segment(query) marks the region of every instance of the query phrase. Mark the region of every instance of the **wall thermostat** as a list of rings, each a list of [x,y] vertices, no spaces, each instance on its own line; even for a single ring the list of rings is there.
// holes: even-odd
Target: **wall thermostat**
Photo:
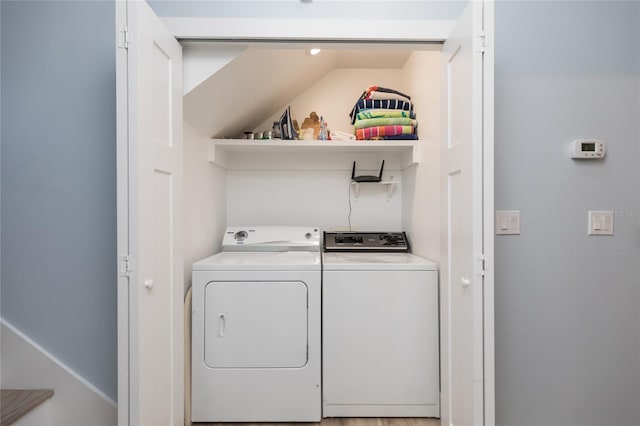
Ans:
[[[604,141],[597,139],[579,139],[573,141],[571,147],[571,158],[578,159],[596,159],[605,158],[606,148]]]

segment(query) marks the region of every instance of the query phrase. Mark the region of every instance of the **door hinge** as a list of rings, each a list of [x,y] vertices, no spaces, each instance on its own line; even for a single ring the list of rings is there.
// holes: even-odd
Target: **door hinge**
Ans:
[[[486,275],[485,274],[485,258],[484,254],[476,254],[474,257],[475,265],[474,269],[475,275],[482,276]]]
[[[129,277],[131,273],[134,269],[134,263],[130,256],[128,255],[124,255],[126,256],[121,256],[119,260],[119,276],[124,277]]]
[[[475,40],[475,52],[480,53],[484,53],[486,50],[486,37],[484,31],[481,31],[476,35]]]
[[[129,45],[132,43],[131,39],[131,35],[128,29],[128,27],[121,27],[118,31],[118,47],[121,48],[128,49]]]

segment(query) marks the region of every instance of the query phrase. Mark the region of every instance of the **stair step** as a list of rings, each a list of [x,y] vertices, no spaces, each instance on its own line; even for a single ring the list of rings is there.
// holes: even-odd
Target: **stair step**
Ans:
[[[6,426],[10,425],[45,401],[53,396],[54,391],[49,389],[1,389],[0,418],[0,426]]]

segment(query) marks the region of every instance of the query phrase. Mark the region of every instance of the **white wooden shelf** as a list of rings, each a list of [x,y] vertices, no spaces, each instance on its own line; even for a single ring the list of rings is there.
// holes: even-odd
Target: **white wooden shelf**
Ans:
[[[278,168],[282,166],[282,162],[296,163],[295,166],[307,169],[336,169],[335,163],[331,163],[331,157],[347,159],[350,165],[353,160],[353,156],[367,156],[384,158],[395,164],[397,168],[404,169],[419,163],[419,149],[422,142],[414,140],[347,141],[341,140],[320,141],[316,140],[257,140],[235,139],[210,139],[208,160],[224,168],[229,169],[255,168],[258,163],[265,168]],[[273,162],[274,157],[281,161]]]
[[[354,200],[358,201],[360,190],[360,185],[364,184],[365,185],[381,185],[386,186],[387,194],[387,201],[390,201],[392,195],[396,186],[397,182],[393,181],[369,182],[361,182],[351,181],[351,187],[354,193]]]

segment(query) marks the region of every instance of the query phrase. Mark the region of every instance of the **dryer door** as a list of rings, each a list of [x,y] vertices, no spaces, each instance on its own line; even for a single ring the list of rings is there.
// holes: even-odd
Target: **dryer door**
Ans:
[[[213,282],[208,283],[205,288],[205,326],[204,357],[206,365],[212,368],[298,368],[307,364],[308,290],[306,283],[300,281],[280,282]]]

